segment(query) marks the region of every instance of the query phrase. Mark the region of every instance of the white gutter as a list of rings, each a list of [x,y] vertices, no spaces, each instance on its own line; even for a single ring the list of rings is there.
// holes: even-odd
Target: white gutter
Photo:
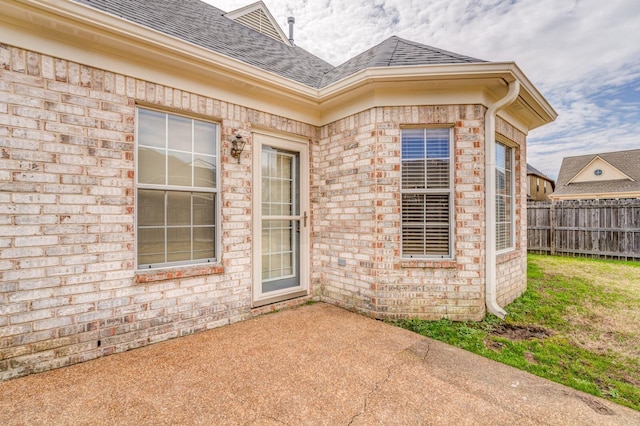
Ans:
[[[495,149],[495,123],[497,112],[517,99],[520,91],[520,84],[517,79],[509,83],[509,90],[507,95],[490,106],[486,112],[485,117],[485,233],[485,298],[487,310],[503,320],[508,313],[497,304],[497,287],[496,236],[496,207],[495,200],[496,196]]]

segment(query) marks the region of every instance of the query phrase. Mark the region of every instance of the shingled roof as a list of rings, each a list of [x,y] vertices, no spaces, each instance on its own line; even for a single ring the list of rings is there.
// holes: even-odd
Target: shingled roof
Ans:
[[[487,62],[482,60],[458,54],[441,49],[406,40],[396,36],[393,36],[326,73],[322,81],[323,87],[357,72],[368,68],[436,64],[470,63]]]
[[[555,187],[555,181],[534,167],[528,163],[527,164],[527,175],[530,175],[537,176],[551,182],[552,189],[556,188]]]
[[[388,39],[337,67],[332,65],[297,46],[292,46],[274,39],[224,16],[225,12],[211,5],[198,0],[72,0],[79,3],[207,49],[227,56],[314,88],[321,88],[367,68],[417,65],[486,62],[481,60],[394,37]]]
[[[616,197],[624,196],[624,193],[636,193],[640,192],[640,149],[632,150],[593,154],[564,158],[561,167],[553,196],[558,197],[570,195],[593,194],[617,194]],[[582,182],[571,182],[575,177],[593,161],[599,158],[605,161],[630,178],[628,179],[607,180]]]
[[[538,176],[553,182],[553,179],[550,178],[546,175],[531,165],[532,164],[527,163],[527,175],[533,175]]]
[[[225,12],[199,0],[74,0],[74,1],[182,40],[269,71],[311,87],[318,87],[325,72],[334,69],[332,65],[320,59],[301,48],[277,41],[225,16]]]

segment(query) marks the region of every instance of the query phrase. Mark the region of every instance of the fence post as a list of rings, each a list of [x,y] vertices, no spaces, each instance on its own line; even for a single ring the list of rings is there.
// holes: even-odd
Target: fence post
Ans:
[[[550,221],[550,254],[555,256],[556,250],[556,230],[555,232],[556,224],[555,201],[556,200],[552,200],[550,208],[550,214],[549,212]]]

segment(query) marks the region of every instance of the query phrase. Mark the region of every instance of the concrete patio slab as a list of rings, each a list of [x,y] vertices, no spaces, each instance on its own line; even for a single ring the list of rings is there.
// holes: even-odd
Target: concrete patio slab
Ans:
[[[238,424],[260,425],[303,424],[348,425],[399,424],[405,425],[476,424],[507,425],[545,424],[554,425],[640,425],[640,413],[398,328],[326,304],[318,303],[259,317],[232,325],[61,369],[0,383],[0,424],[111,425],[180,424],[189,425]]]

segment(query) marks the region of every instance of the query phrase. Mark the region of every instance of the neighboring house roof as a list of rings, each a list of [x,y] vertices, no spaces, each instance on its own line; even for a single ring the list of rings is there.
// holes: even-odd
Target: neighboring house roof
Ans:
[[[527,164],[527,175],[532,175],[537,176],[551,182],[552,188],[553,190],[555,186],[555,181],[534,167],[528,163]]]
[[[278,30],[260,32],[258,27],[251,28],[242,20],[248,13],[264,10],[262,1],[228,13],[199,0],[72,0],[78,3],[83,4],[216,52],[233,58],[317,89],[321,88],[367,68],[415,65],[473,63],[488,62],[481,60],[409,41],[393,36],[339,66],[335,67],[301,48],[286,42],[277,40],[272,32]]]
[[[580,195],[600,198],[613,197],[617,198],[626,196],[635,197],[640,196],[640,149],[587,155],[564,158],[560,170],[555,191],[550,197],[555,198],[580,198]],[[604,166],[609,167],[609,175],[615,178],[609,178],[606,173],[599,177],[590,171],[592,169],[596,170]]]

